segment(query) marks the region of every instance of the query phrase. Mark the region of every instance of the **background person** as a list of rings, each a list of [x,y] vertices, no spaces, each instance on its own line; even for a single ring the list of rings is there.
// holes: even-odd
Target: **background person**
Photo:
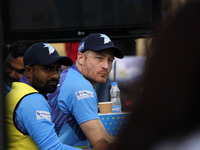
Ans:
[[[126,127],[122,132],[114,148],[109,148],[109,150],[118,150],[122,149],[131,150],[196,150],[200,149],[200,118],[199,120],[200,112],[200,97],[199,93],[200,77],[200,41],[199,43],[200,35],[200,2],[191,1],[186,4],[168,24],[167,26],[163,27],[161,34],[155,39],[154,39],[152,47],[147,57],[147,61],[143,84],[143,92],[141,97],[133,107],[132,112],[133,112]]]
[[[4,96],[9,92],[11,88],[12,82],[19,81],[19,80],[22,76],[24,72],[24,68],[23,57],[25,52],[27,48],[33,44],[32,42],[24,40],[16,42],[15,42],[4,47],[4,51],[8,51],[8,55],[6,58],[4,66]]]
[[[24,65],[25,69],[24,76],[21,77],[20,82],[13,82],[11,90],[6,97],[6,118],[7,140],[7,148],[8,150],[39,149],[43,150],[50,149],[66,149],[73,150],[78,149],[61,143],[57,136],[55,131],[53,122],[51,120],[51,110],[47,102],[46,95],[48,93],[55,92],[60,76],[60,69],[61,65],[65,65],[69,66],[73,64],[71,58],[59,56],[56,50],[49,44],[40,42],[35,44],[28,48],[24,55]]]
[[[48,95],[49,103],[51,107],[52,111],[52,120],[55,124],[55,128],[60,140],[64,143],[72,146],[79,147],[87,147],[90,142],[90,147],[94,147],[97,140],[104,138],[109,142],[112,141],[112,137],[108,134],[101,122],[98,115],[97,101],[97,96],[94,88],[96,83],[105,83],[108,76],[111,70],[114,57],[123,58],[123,54],[120,49],[116,48],[110,38],[104,34],[97,33],[93,33],[82,39],[79,45],[76,64],[69,69],[64,70],[61,74],[61,78],[57,90],[53,93]]]

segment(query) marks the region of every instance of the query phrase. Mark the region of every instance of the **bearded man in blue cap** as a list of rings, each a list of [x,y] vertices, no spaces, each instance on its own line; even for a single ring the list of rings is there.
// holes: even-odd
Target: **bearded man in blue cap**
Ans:
[[[25,71],[19,82],[13,82],[11,90],[5,98],[6,102],[6,116],[7,138],[7,150],[33,150],[37,149],[44,150],[51,149],[56,150],[63,149],[74,150],[79,149],[61,143],[57,136],[55,131],[53,122],[51,120],[51,109],[48,104],[46,94],[50,93],[55,91],[60,77],[60,69],[61,65],[70,66],[74,63],[72,61],[69,57],[60,56],[56,50],[48,43],[39,42],[35,44],[28,48],[24,55],[24,67]]]
[[[113,137],[109,135],[101,122],[99,118],[98,111],[97,102],[98,102],[96,93],[94,88],[96,83],[105,83],[106,80],[112,68],[112,64],[115,57],[121,58],[125,57],[119,48],[115,47],[113,43],[107,35],[98,33],[93,33],[82,39],[79,45],[76,63],[76,65],[74,65],[69,69],[64,70],[61,74],[61,77],[57,91],[48,95],[49,103],[51,107],[52,111],[52,120],[55,124],[55,128],[60,140],[64,143],[72,146],[84,148],[88,146],[95,147],[95,143],[101,138],[105,138],[109,143],[113,141]]]

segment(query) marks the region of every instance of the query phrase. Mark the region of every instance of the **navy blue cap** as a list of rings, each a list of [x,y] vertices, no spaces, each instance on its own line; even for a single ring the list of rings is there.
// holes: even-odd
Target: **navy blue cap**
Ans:
[[[64,56],[60,56],[57,51],[54,47],[47,43],[39,42],[34,44],[27,49],[24,55],[24,66],[31,65],[37,65],[35,64],[42,65],[50,65],[56,62],[60,63],[61,65],[70,66],[74,63],[73,62],[70,58]]]
[[[82,39],[79,45],[78,50],[80,52],[85,52],[86,50],[99,51],[107,49],[113,49],[114,55],[115,57],[119,58],[123,58],[124,56],[124,55],[120,49],[114,46],[114,44],[107,35],[99,33],[93,33],[91,34],[90,34],[86,37]]]

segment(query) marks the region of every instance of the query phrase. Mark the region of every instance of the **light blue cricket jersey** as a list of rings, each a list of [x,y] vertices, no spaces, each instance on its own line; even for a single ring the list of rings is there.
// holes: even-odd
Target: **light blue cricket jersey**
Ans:
[[[99,119],[98,113],[96,92],[90,82],[83,77],[76,66],[74,65],[69,69],[67,69],[62,72],[59,84],[57,88],[56,92],[49,94],[48,97],[49,104],[52,110],[52,120],[55,124],[56,133],[59,135],[59,139],[64,143],[73,146],[82,148],[88,145],[89,143],[84,134],[79,126],[80,124],[93,119]]]
[[[78,149],[64,144],[60,142],[59,138],[57,136],[54,128],[54,124],[51,120],[51,109],[46,100],[42,95],[38,93],[33,93],[35,94],[31,94],[24,97],[16,108],[15,121],[16,125],[21,132],[25,134],[29,134],[40,150],[45,150],[49,149],[56,150],[78,150]],[[28,84],[31,86],[29,82],[27,81],[25,77],[22,77],[20,81]]]

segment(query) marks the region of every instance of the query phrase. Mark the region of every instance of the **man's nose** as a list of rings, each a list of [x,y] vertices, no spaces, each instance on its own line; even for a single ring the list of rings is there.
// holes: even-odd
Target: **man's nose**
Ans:
[[[108,60],[104,60],[102,63],[102,67],[106,69],[108,69],[109,65],[109,61]]]
[[[55,69],[53,71],[52,69],[51,76],[57,79],[61,78],[60,77],[60,71]]]
[[[10,75],[11,77],[16,79],[20,79],[22,75],[15,70],[12,70],[10,73]]]

